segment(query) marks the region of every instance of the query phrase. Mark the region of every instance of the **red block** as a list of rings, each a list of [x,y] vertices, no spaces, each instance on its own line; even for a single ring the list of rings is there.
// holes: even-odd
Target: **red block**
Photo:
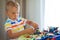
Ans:
[[[53,40],[57,40],[54,38],[50,39]]]

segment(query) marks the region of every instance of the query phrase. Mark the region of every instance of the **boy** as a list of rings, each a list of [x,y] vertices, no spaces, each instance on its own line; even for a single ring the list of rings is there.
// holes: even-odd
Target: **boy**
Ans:
[[[8,18],[5,24],[5,31],[7,32],[8,36],[11,40],[17,40],[18,37],[25,34],[33,34],[34,33],[36,28],[38,28],[38,25],[35,23],[29,20],[19,17],[18,8],[18,4],[17,3],[12,1],[8,1],[6,4],[6,14],[8,17]],[[25,29],[24,29],[25,24],[31,25],[33,27]]]

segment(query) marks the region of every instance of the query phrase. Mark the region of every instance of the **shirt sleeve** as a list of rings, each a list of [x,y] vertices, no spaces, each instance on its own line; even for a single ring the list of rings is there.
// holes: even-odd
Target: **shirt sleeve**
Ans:
[[[27,19],[23,18],[20,19],[23,21],[24,21],[24,25],[26,25]]]
[[[7,23],[3,26],[5,26],[5,31],[6,31],[13,29],[11,28],[11,24],[9,23]]]
[[[20,17],[17,19],[22,20],[27,20],[27,19]]]

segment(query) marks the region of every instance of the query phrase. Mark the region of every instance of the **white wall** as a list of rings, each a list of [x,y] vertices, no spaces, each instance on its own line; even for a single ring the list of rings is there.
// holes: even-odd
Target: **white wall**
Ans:
[[[44,26],[44,19],[45,7],[45,0],[40,0],[40,21],[41,19],[40,24],[41,24],[40,27],[41,25],[41,29],[42,31],[45,27]]]
[[[43,10],[44,12],[43,8],[44,9],[42,4],[45,4],[41,2],[45,2],[42,0],[26,0],[26,17],[29,19],[34,21],[38,23],[40,27],[40,30],[44,29],[43,28],[43,20],[44,15],[43,12],[44,14]]]
[[[40,6],[40,0],[26,0],[26,15],[28,16],[26,16],[28,19],[33,20],[39,23],[40,19],[40,8],[39,10]]]

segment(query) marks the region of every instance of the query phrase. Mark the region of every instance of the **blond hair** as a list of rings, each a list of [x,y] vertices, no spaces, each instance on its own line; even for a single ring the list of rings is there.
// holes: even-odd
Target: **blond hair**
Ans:
[[[6,8],[7,10],[12,7],[16,7],[16,9],[18,5],[14,2],[13,1],[10,1],[6,2]]]
[[[6,10],[8,10],[12,7],[14,7],[18,8],[18,13],[20,10],[20,6],[18,2],[13,1],[10,1],[6,2]]]

